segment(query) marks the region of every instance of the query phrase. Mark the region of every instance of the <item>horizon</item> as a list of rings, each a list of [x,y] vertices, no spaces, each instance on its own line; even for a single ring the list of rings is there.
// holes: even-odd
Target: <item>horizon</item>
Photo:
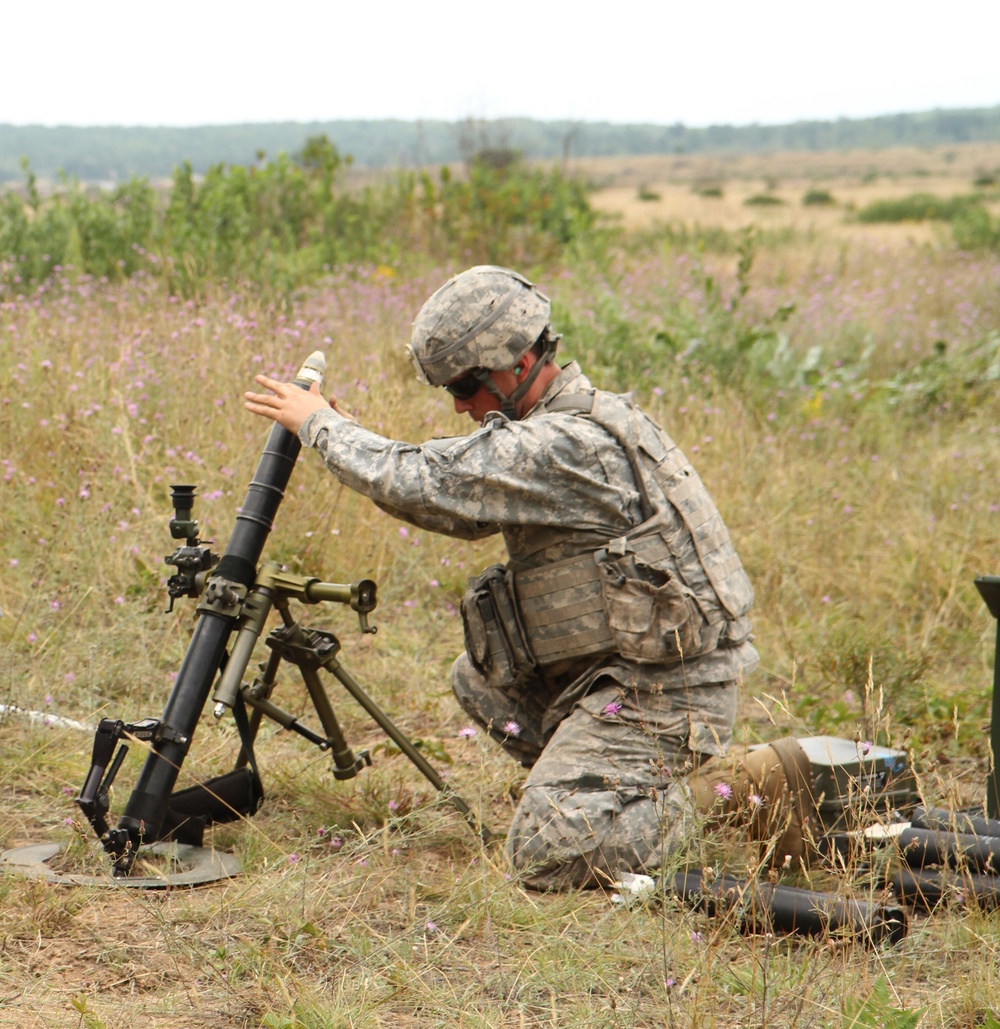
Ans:
[[[472,115],[456,118],[345,117],[263,120],[183,124],[143,123],[126,124],[104,123],[83,124],[0,121],[0,127],[61,130],[68,129],[117,129],[186,130],[284,125],[300,125],[304,126],[343,123],[373,123],[394,122],[406,124],[435,123],[458,125],[470,120],[486,124],[525,121],[547,124],[611,125],[619,127],[649,127],[666,128],[677,124],[694,131],[715,128],[773,128],[803,124],[865,121],[902,116],[915,117],[929,114],[1000,109],[999,101],[995,103],[960,107],[954,106],[885,111],[866,115],[823,118],[800,118],[790,121],[715,122],[707,124],[692,124],[681,120],[672,122],[621,121],[602,119],[541,118],[528,115],[509,115],[490,118],[477,118]]]

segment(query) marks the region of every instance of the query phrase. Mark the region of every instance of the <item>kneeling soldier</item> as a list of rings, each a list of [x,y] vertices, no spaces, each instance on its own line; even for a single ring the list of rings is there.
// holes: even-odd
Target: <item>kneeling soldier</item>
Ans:
[[[550,300],[525,278],[509,269],[481,265],[454,277],[429,298],[415,320],[408,354],[421,381],[450,391],[457,413],[468,413],[479,426],[467,436],[412,445],[380,437],[338,412],[336,403],[260,375],[256,380],[272,393],[247,395],[247,409],[281,423],[318,451],[335,477],[394,515],[425,529],[471,540],[502,532],[510,560],[474,578],[462,604],[467,649],[452,665],[452,686],[460,706],[530,771],[508,834],[508,852],[526,884],[541,888],[605,884],[621,872],[653,869],[700,824],[699,809],[716,812],[720,768],[732,740],[739,682],[759,664],[748,619],[754,593],[721,517],[694,468],[667,434],[626,397],[594,389],[575,361],[561,367],[553,360],[560,337],[550,327]],[[766,791],[776,816],[784,789],[765,762]],[[727,783],[739,796],[758,793]]]

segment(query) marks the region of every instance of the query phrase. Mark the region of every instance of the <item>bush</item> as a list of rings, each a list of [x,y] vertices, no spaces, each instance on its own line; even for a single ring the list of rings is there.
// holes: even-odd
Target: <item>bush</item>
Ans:
[[[145,179],[133,179],[111,191],[86,191],[74,180],[64,179],[59,190],[44,203],[37,191],[33,175],[28,171],[25,197],[14,191],[6,192],[0,204],[0,284],[17,285],[43,280],[56,269],[69,268],[113,281],[131,275],[146,263],[146,250],[151,243],[155,218],[155,192]]]
[[[803,206],[828,206],[833,205],[835,201],[831,193],[825,190],[813,189],[804,194],[802,201]]]
[[[932,220],[951,221],[961,212],[977,202],[977,197],[970,195],[960,195],[947,198],[925,193],[917,193],[903,198],[878,200],[869,204],[858,212],[857,217],[861,223],[897,223],[907,221],[917,221]]]
[[[427,175],[422,180],[421,205],[430,222],[423,227],[430,237],[421,242],[439,256],[459,256],[487,263],[524,265],[551,257],[596,225],[596,216],[590,206],[585,183],[553,169],[530,168],[519,161],[501,168],[474,162],[466,179],[456,179],[443,167],[437,188]]]
[[[987,209],[980,203],[970,205],[955,216],[951,224],[952,233],[956,246],[963,250],[1000,249],[1000,221],[992,219]]]
[[[744,200],[744,205],[749,206],[777,206],[784,205],[785,201],[772,194],[766,193],[764,194],[754,194]]]
[[[199,181],[187,163],[176,169],[168,193],[161,198],[145,180],[133,180],[111,192],[85,191],[68,179],[49,198],[41,199],[29,168],[24,195],[10,190],[0,198],[0,286],[20,292],[25,284],[44,280],[59,266],[114,281],[142,269],[164,276],[171,290],[186,296],[201,291],[209,281],[247,282],[284,295],[335,267],[361,263],[398,263],[415,253],[440,259],[523,265],[550,258],[596,225],[584,182],[551,169],[529,168],[512,155],[472,161],[467,178],[455,179],[445,167],[436,183],[431,176],[400,172],[386,184],[350,193],[337,185],[342,170],[350,163],[325,136],[309,138],[301,153],[247,166],[214,165]]]

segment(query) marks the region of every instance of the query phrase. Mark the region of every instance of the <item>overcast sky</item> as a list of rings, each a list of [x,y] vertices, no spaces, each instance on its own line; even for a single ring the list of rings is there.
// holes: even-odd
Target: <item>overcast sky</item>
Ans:
[[[662,0],[658,3],[464,0],[367,0],[308,2],[301,0],[175,0],[171,2],[50,0],[40,4],[7,0],[0,16],[0,123],[53,125],[185,125],[384,118],[456,120],[471,116],[700,125],[785,122],[1000,104],[1000,0],[833,0],[821,3],[798,0]]]

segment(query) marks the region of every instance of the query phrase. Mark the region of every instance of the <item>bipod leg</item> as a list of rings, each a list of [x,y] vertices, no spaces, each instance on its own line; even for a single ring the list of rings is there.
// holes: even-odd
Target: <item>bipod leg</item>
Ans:
[[[421,773],[462,816],[484,843],[490,843],[494,837],[492,832],[480,822],[463,798],[452,790],[406,735],[397,727],[387,715],[334,656],[325,662],[324,667],[333,674],[357,702],[375,721]]]
[[[329,699],[316,671],[312,667],[300,666],[300,670],[307,689],[326,733],[334,761],[334,778],[340,780],[352,778],[366,765],[372,765],[369,751],[362,751],[356,758],[344,736]]]

